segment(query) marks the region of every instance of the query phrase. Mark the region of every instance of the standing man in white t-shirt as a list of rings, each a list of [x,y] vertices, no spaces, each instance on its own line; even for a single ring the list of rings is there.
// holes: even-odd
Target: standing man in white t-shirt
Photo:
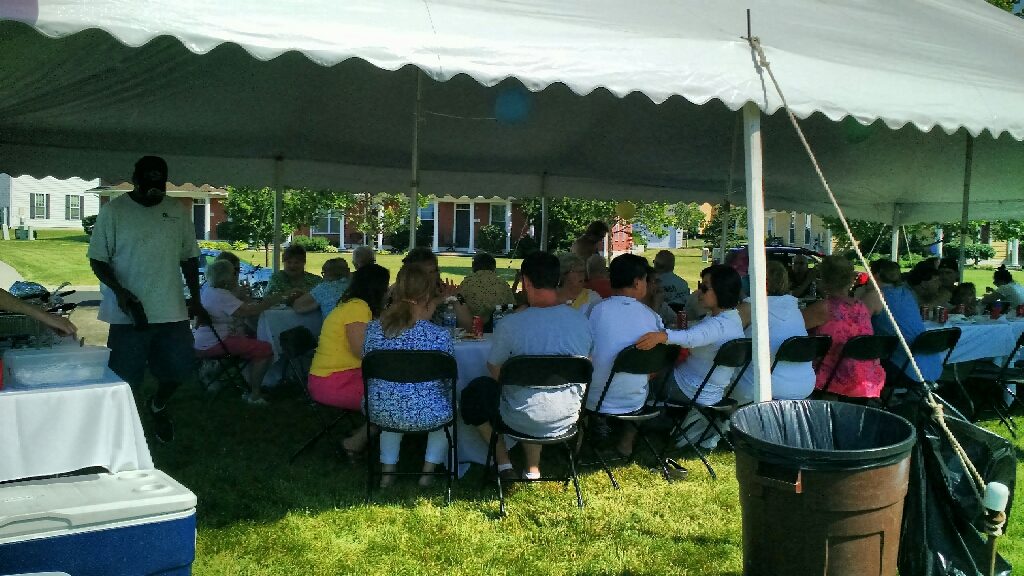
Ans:
[[[163,158],[145,155],[136,162],[132,179],[134,190],[111,201],[100,210],[90,241],[88,255],[92,269],[101,283],[102,299],[98,318],[110,324],[107,346],[112,350],[108,367],[136,390],[142,385],[147,366],[158,383],[158,390],[144,405],[152,417],[154,435],[162,442],[173,441],[174,427],[165,405],[179,385],[191,376],[194,361],[193,338],[188,321],[190,311],[204,324],[210,324],[209,316],[199,303],[198,248],[190,215],[179,202],[166,196],[167,166]],[[183,273],[192,299],[186,304],[181,281]]]
[[[647,401],[650,380],[646,374],[617,374],[609,384],[608,379],[615,359],[622,350],[632,345],[646,333],[662,331],[665,327],[660,317],[642,302],[648,291],[647,278],[652,269],[645,258],[632,254],[623,254],[613,259],[609,268],[609,279],[613,295],[596,305],[588,318],[594,343],[592,356],[593,378],[586,401],[588,410],[597,410],[601,398],[600,412],[604,414],[627,414],[641,409]],[[637,430],[632,427],[624,427],[617,448],[622,455],[630,455]]]

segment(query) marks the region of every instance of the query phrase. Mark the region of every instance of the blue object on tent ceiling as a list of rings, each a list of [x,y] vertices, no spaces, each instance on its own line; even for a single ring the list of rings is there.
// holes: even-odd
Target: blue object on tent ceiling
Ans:
[[[502,89],[498,94],[495,101],[495,117],[499,123],[508,124],[518,124],[524,122],[528,117],[532,103],[531,99],[532,95],[524,88],[520,87]]]

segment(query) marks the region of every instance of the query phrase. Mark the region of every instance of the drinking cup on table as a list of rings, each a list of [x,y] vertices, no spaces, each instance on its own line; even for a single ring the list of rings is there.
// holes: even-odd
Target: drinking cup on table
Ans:
[[[1002,311],[1002,303],[997,301],[992,303],[990,315],[990,319],[994,320],[999,318]]]

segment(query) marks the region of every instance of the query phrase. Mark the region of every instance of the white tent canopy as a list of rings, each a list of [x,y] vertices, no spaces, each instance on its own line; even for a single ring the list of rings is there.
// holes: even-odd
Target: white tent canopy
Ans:
[[[591,2],[412,0],[194,3],[171,0],[17,0],[0,5],[0,172],[126,180],[138,155],[156,152],[169,160],[173,181],[270,185],[277,164],[283,185],[395,191],[408,188],[417,72],[423,70],[419,192],[426,194],[538,195],[671,200],[717,200],[724,195],[739,107],[750,100],[770,114],[780,107],[775,91],[763,85],[746,40],[746,8],[793,110],[799,115],[848,216],[890,222],[949,220],[960,214],[966,132],[976,135],[970,217],[991,218],[1024,213],[1024,88],[1024,22],[977,0],[865,0],[854,4],[813,0],[751,0],[745,6],[713,1],[652,0],[638,4],[609,0]],[[831,213],[809,164],[781,113],[763,120],[765,201],[772,208]],[[736,201],[742,202],[743,169],[735,167]],[[535,93],[517,92],[520,82]]]

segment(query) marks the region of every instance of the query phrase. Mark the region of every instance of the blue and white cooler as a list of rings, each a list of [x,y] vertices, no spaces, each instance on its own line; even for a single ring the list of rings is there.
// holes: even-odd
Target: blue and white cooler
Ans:
[[[196,529],[195,515],[196,497],[192,492],[159,470],[141,470],[110,474],[95,474],[0,484],[0,575],[46,572],[68,573],[72,576],[189,575],[194,558]]]

